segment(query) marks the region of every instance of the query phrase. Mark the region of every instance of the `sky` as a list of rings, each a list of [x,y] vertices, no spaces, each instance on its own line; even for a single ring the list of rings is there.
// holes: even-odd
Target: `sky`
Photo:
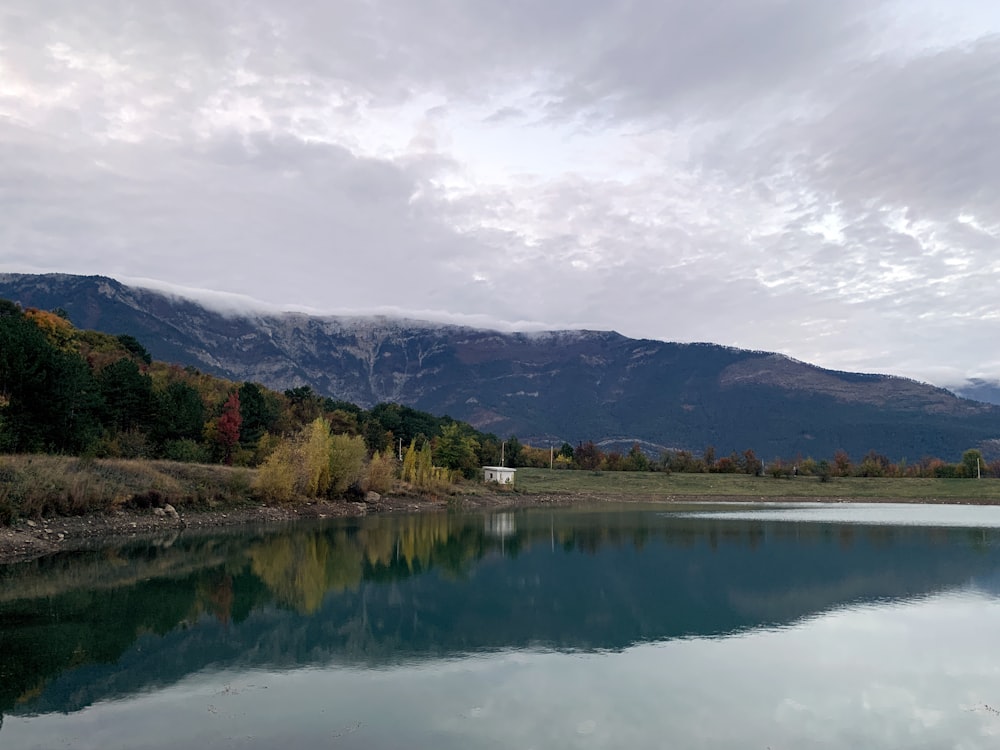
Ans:
[[[942,385],[1000,376],[1000,4],[990,0],[503,0],[147,0],[5,0],[0,6],[0,271],[98,274],[231,304],[343,314],[379,313],[508,330],[590,328],[667,341],[701,341],[778,352],[829,368],[903,375]]]

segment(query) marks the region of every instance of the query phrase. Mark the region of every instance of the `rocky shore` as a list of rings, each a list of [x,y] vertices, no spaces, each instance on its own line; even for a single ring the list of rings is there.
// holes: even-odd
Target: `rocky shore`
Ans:
[[[367,502],[339,502],[323,501],[284,505],[248,505],[221,507],[216,509],[175,511],[170,505],[144,510],[120,510],[108,513],[18,521],[13,526],[0,526],[0,565],[24,561],[63,551],[100,547],[117,543],[157,538],[169,533],[189,533],[242,525],[277,524],[300,520],[363,516],[376,513],[442,512],[451,507],[466,509],[564,505],[573,504],[572,496],[519,495],[511,493],[497,493],[445,499],[383,496]]]
[[[526,494],[498,492],[453,496],[446,499],[411,496],[383,496],[363,502],[323,501],[283,505],[259,505],[247,504],[207,509],[176,511],[170,506],[141,510],[120,510],[108,513],[18,521],[13,526],[0,526],[0,565],[22,562],[58,552],[99,547],[145,539],[155,540],[166,534],[201,533],[232,526],[288,523],[298,520],[364,516],[377,513],[443,512],[450,509],[475,510],[499,510],[522,507],[554,507],[601,503],[695,502],[730,503],[805,503],[828,502],[967,504],[982,505],[997,504],[993,499],[973,498],[902,498],[687,496],[644,495],[612,496],[584,493]]]

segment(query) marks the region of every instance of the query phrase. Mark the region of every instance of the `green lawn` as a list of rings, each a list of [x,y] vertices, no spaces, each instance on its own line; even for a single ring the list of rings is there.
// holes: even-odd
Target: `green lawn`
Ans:
[[[964,499],[1000,503],[1000,479],[848,478],[832,478],[825,483],[814,477],[796,477],[789,479],[722,474],[708,474],[620,472],[601,472],[523,468],[517,470],[516,483],[519,490],[528,494],[563,493],[596,495],[647,496],[721,496],[771,498],[789,497],[842,498],[895,498],[913,500],[945,500]]]

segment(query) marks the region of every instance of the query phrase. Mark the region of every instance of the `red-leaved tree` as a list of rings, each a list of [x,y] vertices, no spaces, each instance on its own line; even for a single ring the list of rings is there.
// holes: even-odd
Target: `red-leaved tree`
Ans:
[[[226,465],[231,465],[233,460],[233,452],[239,441],[242,422],[240,411],[239,393],[235,390],[229,397],[223,406],[222,411],[217,423],[216,438],[222,449],[223,455],[223,460]]]

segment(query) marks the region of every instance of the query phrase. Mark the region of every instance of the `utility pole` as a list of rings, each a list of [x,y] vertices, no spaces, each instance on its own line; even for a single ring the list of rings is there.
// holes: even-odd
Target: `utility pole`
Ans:
[[[505,452],[505,441],[503,441],[501,445],[501,459],[500,466],[504,468]]]

